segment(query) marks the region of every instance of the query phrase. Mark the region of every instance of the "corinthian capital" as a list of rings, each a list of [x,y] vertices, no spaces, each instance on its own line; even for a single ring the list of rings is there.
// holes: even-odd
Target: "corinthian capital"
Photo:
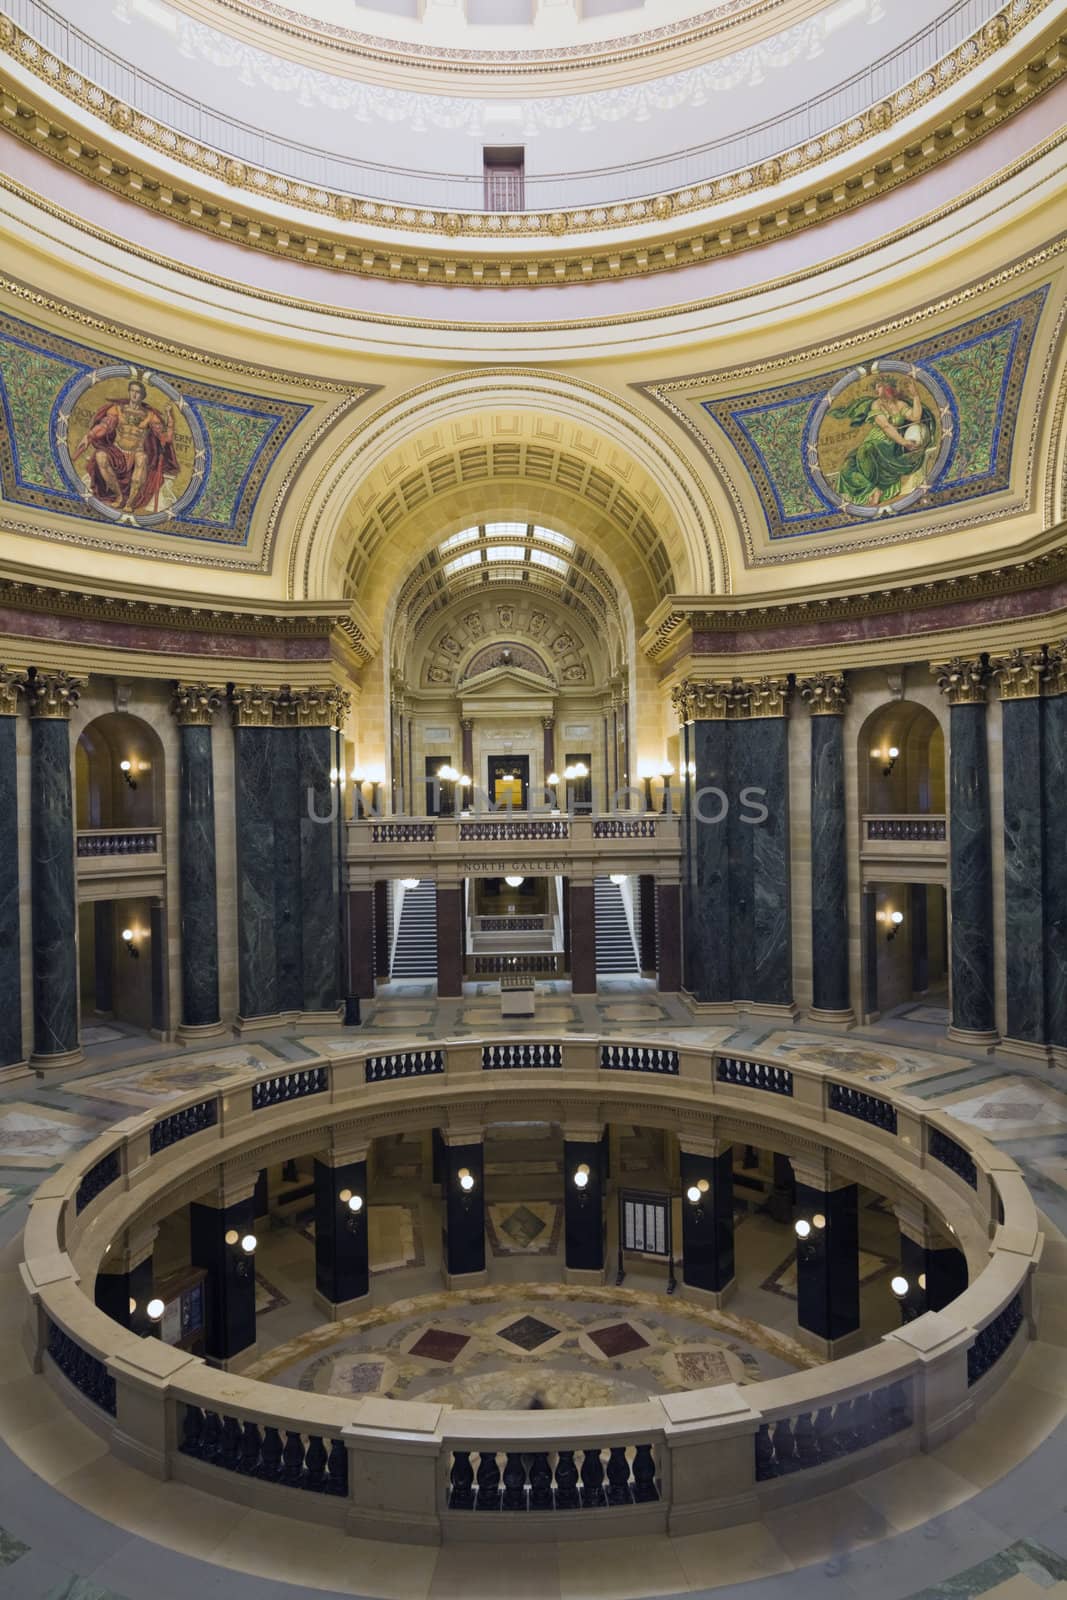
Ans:
[[[671,701],[680,722],[684,724],[700,720],[725,720],[728,714],[730,686],[724,683],[708,680],[686,679],[671,691]]]
[[[14,716],[18,708],[18,695],[26,692],[27,682],[25,673],[13,671],[5,665],[0,665],[0,716]]]
[[[1041,696],[1047,669],[1047,663],[1043,649],[1027,650],[1015,648],[1007,656],[991,658],[989,664],[990,673],[995,682],[1002,700],[1011,700],[1037,698]]]
[[[171,705],[171,711],[179,725],[210,725],[224,698],[224,690],[203,683],[187,684],[179,682],[175,687]]]
[[[734,680],[748,700],[748,709],[740,714],[752,718],[766,718],[783,717],[787,716],[792,690],[788,677],[763,677],[757,680],[743,683],[739,680]]]
[[[799,691],[811,714],[840,716],[844,715],[849,697],[849,691],[843,674],[820,673],[797,681]]]
[[[68,720],[80,697],[80,690],[84,681],[65,672],[35,673],[27,677],[25,690],[29,702],[30,714],[33,718]]]
[[[937,681],[939,688],[951,705],[980,704],[985,702],[988,677],[987,669],[980,658],[970,659],[956,657],[944,664],[931,664],[931,671]]]
[[[231,697],[235,727],[273,727],[275,719],[275,700],[277,691],[259,686],[238,686],[233,689]]]

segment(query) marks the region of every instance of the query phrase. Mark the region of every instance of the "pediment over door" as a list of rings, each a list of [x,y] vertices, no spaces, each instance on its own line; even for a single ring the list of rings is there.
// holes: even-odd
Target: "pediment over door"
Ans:
[[[546,717],[554,715],[556,685],[541,676],[513,666],[503,666],[486,672],[462,686],[460,703],[462,717],[479,718],[507,715]]]

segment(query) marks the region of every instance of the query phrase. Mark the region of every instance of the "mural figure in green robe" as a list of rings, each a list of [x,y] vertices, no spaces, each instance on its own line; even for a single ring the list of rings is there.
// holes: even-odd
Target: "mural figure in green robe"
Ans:
[[[914,378],[891,378],[884,374],[877,377],[874,394],[861,396],[841,406],[831,408],[830,416],[850,422],[851,427],[866,429],[859,442],[848,454],[835,477],[834,486],[845,501],[855,505],[880,505],[893,501],[912,488],[924,470],[937,438],[937,420],[923,402]]]

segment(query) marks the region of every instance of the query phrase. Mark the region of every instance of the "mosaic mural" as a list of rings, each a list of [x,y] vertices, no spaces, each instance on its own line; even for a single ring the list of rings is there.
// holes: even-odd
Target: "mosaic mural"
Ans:
[[[638,386],[697,430],[724,433],[751,477],[772,541],[882,524],[896,516],[955,505],[1010,488],[1017,416],[1037,327],[1049,290],[1044,286],[967,322],[896,349],[874,345],[855,365],[741,393],[708,396],[710,378]],[[678,401],[691,400],[695,411],[678,410]]]
[[[0,316],[0,486],[5,501],[120,525],[239,546],[246,543],[255,506],[270,468],[312,407],[166,374],[137,361],[125,362],[7,316]]]

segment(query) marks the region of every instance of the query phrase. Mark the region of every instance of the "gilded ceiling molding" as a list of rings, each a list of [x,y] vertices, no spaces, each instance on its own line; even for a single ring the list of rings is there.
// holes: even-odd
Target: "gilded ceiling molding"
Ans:
[[[939,688],[951,706],[982,704],[986,702],[989,677],[988,668],[981,657],[967,659],[956,657],[943,664],[931,664],[930,670],[937,682]]]
[[[1015,648],[1006,656],[991,658],[988,665],[989,673],[997,688],[1001,701],[1040,698],[1043,691],[1043,684],[1047,671],[1046,651]]]
[[[850,696],[850,692],[843,674],[820,673],[798,680],[797,688],[811,715],[823,715],[844,716]]]
[[[70,117],[57,117],[45,101],[33,98],[9,73],[0,100],[0,118],[16,136],[88,179],[137,204],[249,248],[362,276],[468,286],[515,287],[640,276],[729,255],[827,221],[920,175],[1002,124],[1067,74],[1064,38],[1056,35],[976,91],[973,103],[947,111],[939,122],[895,147],[865,151],[866,140],[884,135],[895,119],[942,92],[947,78],[929,71],[829,135],[707,184],[642,200],[643,216],[633,216],[634,203],[505,217],[496,214],[444,212],[356,198],[283,179],[197,143],[116,101],[0,16],[0,84],[4,53],[93,118],[82,137],[72,133]],[[1011,6],[988,23],[950,57],[955,71],[961,59],[968,71],[1005,45],[1033,14]],[[814,177],[828,153],[834,160],[854,146],[855,170],[843,177],[818,177],[811,189],[761,210],[746,201],[810,168]],[[130,162],[128,151],[106,133],[104,120],[144,147],[146,164],[154,152],[187,166],[190,180],[178,190],[166,172]],[[506,259],[476,254],[480,233],[497,223],[500,238],[531,246]],[[296,230],[255,205],[256,195],[269,193],[309,214]],[[710,226],[698,215],[740,194],[748,209],[729,222]],[[626,232],[656,222],[667,225],[690,212],[690,226],[634,242]],[[379,231],[397,228],[396,244],[358,238],[360,222]],[[580,235],[614,232],[619,244],[583,246]],[[214,185],[222,181],[230,193],[220,198]],[[212,181],[196,188],[197,172]],[[548,249],[537,253],[543,234]]]
[[[225,690],[202,683],[189,684],[178,682],[175,687],[171,708],[172,713],[180,726],[210,726],[225,697]]]
[[[80,691],[84,684],[83,679],[61,671],[42,673],[32,671],[26,675],[25,691],[29,705],[30,717],[40,719],[69,720],[80,698]]]

